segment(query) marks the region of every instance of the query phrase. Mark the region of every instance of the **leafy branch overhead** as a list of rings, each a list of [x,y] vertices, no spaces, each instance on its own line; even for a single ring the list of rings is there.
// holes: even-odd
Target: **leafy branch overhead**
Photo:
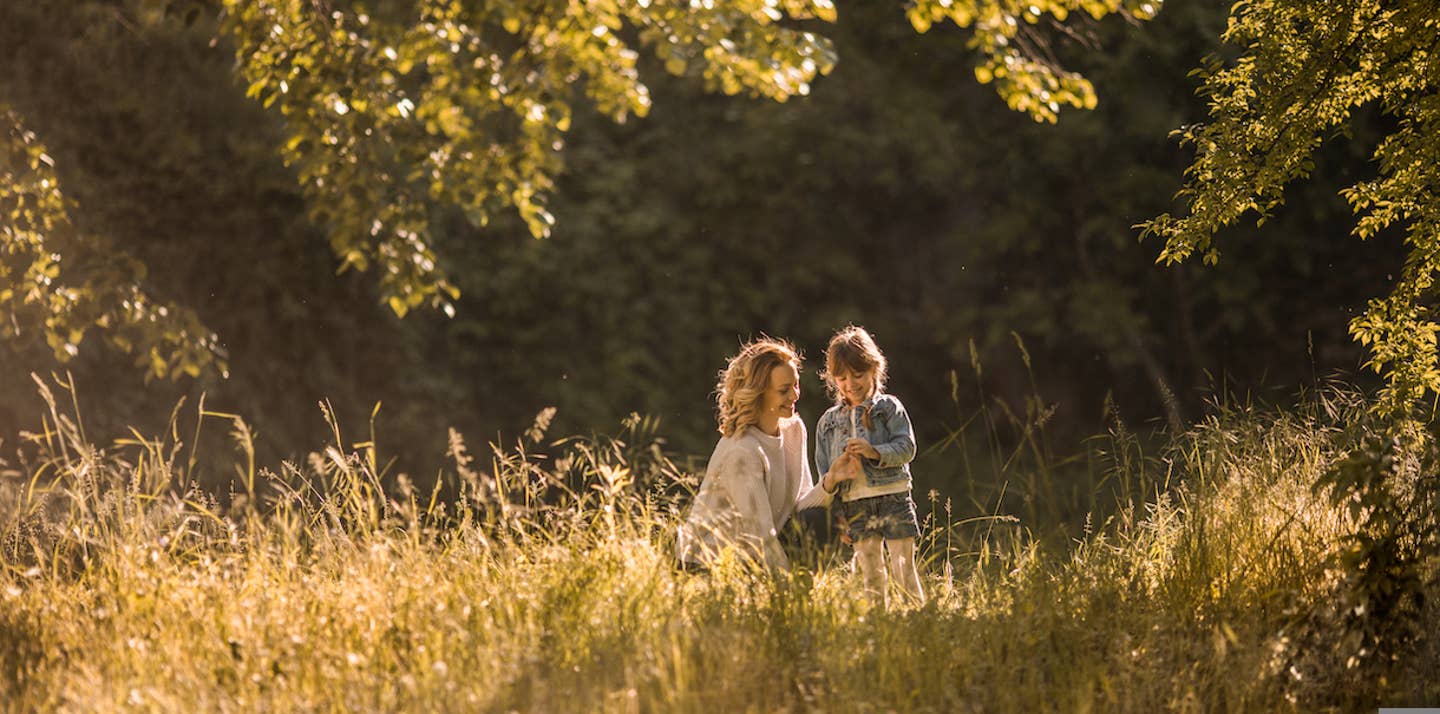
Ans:
[[[547,208],[573,115],[584,102],[617,122],[648,114],[652,97],[640,74],[641,52],[651,52],[670,74],[695,78],[712,91],[784,101],[808,93],[817,77],[831,72],[838,61],[832,41],[812,29],[838,20],[832,0],[238,0],[73,0],[105,6],[104,16],[148,32],[179,32],[202,16],[219,18],[214,31],[232,46],[247,95],[284,116],[287,136],[278,152],[297,173],[311,220],[324,227],[342,269],[376,270],[381,298],[398,316],[427,305],[451,313],[458,294],[433,246],[441,215],[457,209],[478,228],[500,213],[514,211],[537,239],[548,235],[556,219]],[[1054,121],[1061,106],[1094,107],[1095,93],[1088,81],[1060,66],[1046,37],[1080,34],[1065,21],[1072,15],[1097,19],[1112,14],[1145,20],[1156,13],[1161,0],[1038,0],[1029,4],[987,0],[919,0],[897,7],[922,32],[947,19],[971,31],[979,81],[992,83],[1011,107],[1039,120]],[[217,344],[192,313],[167,307],[120,319],[150,301],[104,303],[121,284],[139,292],[145,266],[127,257],[111,274],[116,285],[91,297],[101,305],[84,325],[106,327],[150,321],[167,324],[164,340],[115,335],[117,343],[158,350],[149,369],[154,374],[190,373]],[[40,229],[12,222],[1,246],[12,255],[33,249],[19,237]],[[59,326],[79,309],[58,303],[37,313]],[[66,359],[85,332],[81,326],[57,342],[56,356]],[[13,154],[28,147],[11,135],[7,146]],[[100,237],[65,250],[93,250]],[[7,178],[11,194],[21,185]]]
[[[1028,113],[1037,121],[1056,122],[1062,104],[1092,110],[1098,103],[1092,83],[1078,73],[1065,70],[1055,55],[1050,38],[1054,34],[1076,34],[1063,24],[1073,14],[1082,14],[1094,20],[1117,14],[1132,20],[1150,20],[1159,12],[1163,0],[1036,0],[1025,2],[1011,2],[1000,0],[915,0],[908,9],[907,17],[918,32],[925,33],[934,25],[947,20],[974,31],[968,45],[981,54],[974,71],[978,82],[992,84],[1011,109]],[[1047,25],[1055,32],[1047,33],[1041,29]]]
[[[697,73],[711,89],[783,100],[808,91],[811,80],[835,66],[834,52],[827,38],[779,24],[782,18],[835,20],[835,8],[826,0],[806,0],[692,3],[687,0],[488,2],[429,0],[395,6],[334,3],[323,15],[310,0],[227,0],[224,31],[235,40],[238,62],[252,96],[279,107],[294,132],[283,153],[298,168],[315,218],[329,227],[332,246],[346,267],[378,267],[383,296],[398,315],[425,303],[446,307],[457,294],[432,252],[429,225],[432,206],[458,206],[479,227],[500,209],[515,209],[537,239],[548,235],[555,219],[546,208],[576,101],[581,94],[617,122],[648,113],[652,99],[637,70],[639,55],[626,38],[630,30],[676,74]]]
[[[517,0],[482,3],[440,0],[374,5],[330,3],[321,14],[312,0],[226,0],[225,32],[235,40],[239,65],[252,96],[279,107],[294,132],[283,153],[297,166],[315,217],[330,228],[332,247],[347,267],[379,266],[384,297],[398,315],[426,303],[446,308],[457,293],[432,254],[429,225],[432,206],[460,206],[474,225],[483,227],[497,210],[514,209],[537,239],[548,235],[555,220],[546,207],[576,102],[584,98],[617,122],[647,114],[652,99],[639,74],[637,44],[655,53],[670,74],[699,77],[709,90],[783,100],[808,93],[816,76],[829,73],[837,63],[831,40],[785,20],[835,22],[837,10],[830,0]],[[1060,103],[1093,108],[1095,95],[1087,80],[1059,69],[1040,33],[1017,30],[1034,24],[1043,13],[1060,22],[1073,10],[1097,18],[1116,13],[1144,19],[1158,11],[1159,0],[1058,0],[1022,5],[985,0],[921,0],[909,6],[908,15],[919,30],[944,17],[972,30],[983,59],[976,75],[995,84],[1012,107],[1053,122]]]
[[[0,105],[0,228],[0,339],[21,343],[42,338],[60,362],[78,354],[80,345],[90,327],[102,328],[113,346],[136,357],[136,365],[150,378],[199,374],[200,370],[212,366],[225,373],[224,356],[217,339],[189,309],[153,299],[142,287],[147,268],[103,237],[79,232],[70,221],[68,203],[61,191],[50,155],[14,111]]]
[[[1201,71],[1211,114],[1209,123],[1183,128],[1177,134],[1197,152],[1179,196],[1187,210],[1183,215],[1164,214],[1144,224],[1145,233],[1165,239],[1160,261],[1175,264],[1197,254],[1213,265],[1220,255],[1212,239],[1218,231],[1253,213],[1260,225],[1283,202],[1285,185],[1312,172],[1315,152],[1327,138],[1347,136],[1355,113],[1373,107],[1394,119],[1394,127],[1373,152],[1379,175],[1341,191],[1358,217],[1352,234],[1366,240],[1391,227],[1401,229],[1408,255],[1390,294],[1370,301],[1367,310],[1349,323],[1352,336],[1370,349],[1369,367],[1385,374],[1387,385],[1380,396],[1383,411],[1406,413],[1426,394],[1440,394],[1440,370],[1436,364],[1436,325],[1429,305],[1440,264],[1440,90],[1440,31],[1433,2],[1361,0],[1313,3],[1302,0],[1263,0],[1235,4],[1223,39],[1243,51],[1232,63],[1211,59]]]

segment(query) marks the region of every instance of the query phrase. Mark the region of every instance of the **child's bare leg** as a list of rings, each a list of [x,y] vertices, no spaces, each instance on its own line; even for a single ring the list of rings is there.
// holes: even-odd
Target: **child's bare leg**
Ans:
[[[868,536],[855,543],[855,562],[863,580],[866,594],[873,604],[883,607],[885,603],[886,573],[882,550],[884,540],[878,536]]]
[[[914,558],[915,554],[915,540],[913,537],[885,540],[890,576],[900,587],[909,603],[919,605],[925,603],[925,595],[919,580]]]

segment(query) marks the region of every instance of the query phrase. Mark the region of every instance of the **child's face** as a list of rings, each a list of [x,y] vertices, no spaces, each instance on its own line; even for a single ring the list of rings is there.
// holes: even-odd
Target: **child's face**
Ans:
[[[861,372],[853,372],[847,369],[841,368],[831,373],[832,378],[841,396],[851,405],[857,405],[869,398],[874,391],[875,379],[875,374],[873,370]]]

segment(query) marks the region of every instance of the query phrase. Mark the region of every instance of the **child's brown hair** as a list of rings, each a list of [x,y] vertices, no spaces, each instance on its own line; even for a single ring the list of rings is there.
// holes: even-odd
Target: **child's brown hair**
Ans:
[[[846,371],[856,375],[874,372],[874,390],[876,394],[883,392],[887,374],[887,360],[866,329],[852,324],[841,329],[832,337],[827,346],[824,377],[829,393],[837,404],[843,403],[844,397],[836,386],[833,375],[837,371]]]

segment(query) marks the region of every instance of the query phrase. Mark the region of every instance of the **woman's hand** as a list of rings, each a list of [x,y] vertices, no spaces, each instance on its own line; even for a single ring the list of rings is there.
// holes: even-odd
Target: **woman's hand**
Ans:
[[[840,483],[858,478],[863,472],[855,456],[847,452],[842,454],[831,464],[831,468],[822,478],[822,486],[828,492],[833,493],[838,487]]]
[[[846,443],[844,450],[844,454],[849,455],[862,456],[873,460],[877,460],[881,457],[879,453],[866,439],[856,438],[851,438]]]

